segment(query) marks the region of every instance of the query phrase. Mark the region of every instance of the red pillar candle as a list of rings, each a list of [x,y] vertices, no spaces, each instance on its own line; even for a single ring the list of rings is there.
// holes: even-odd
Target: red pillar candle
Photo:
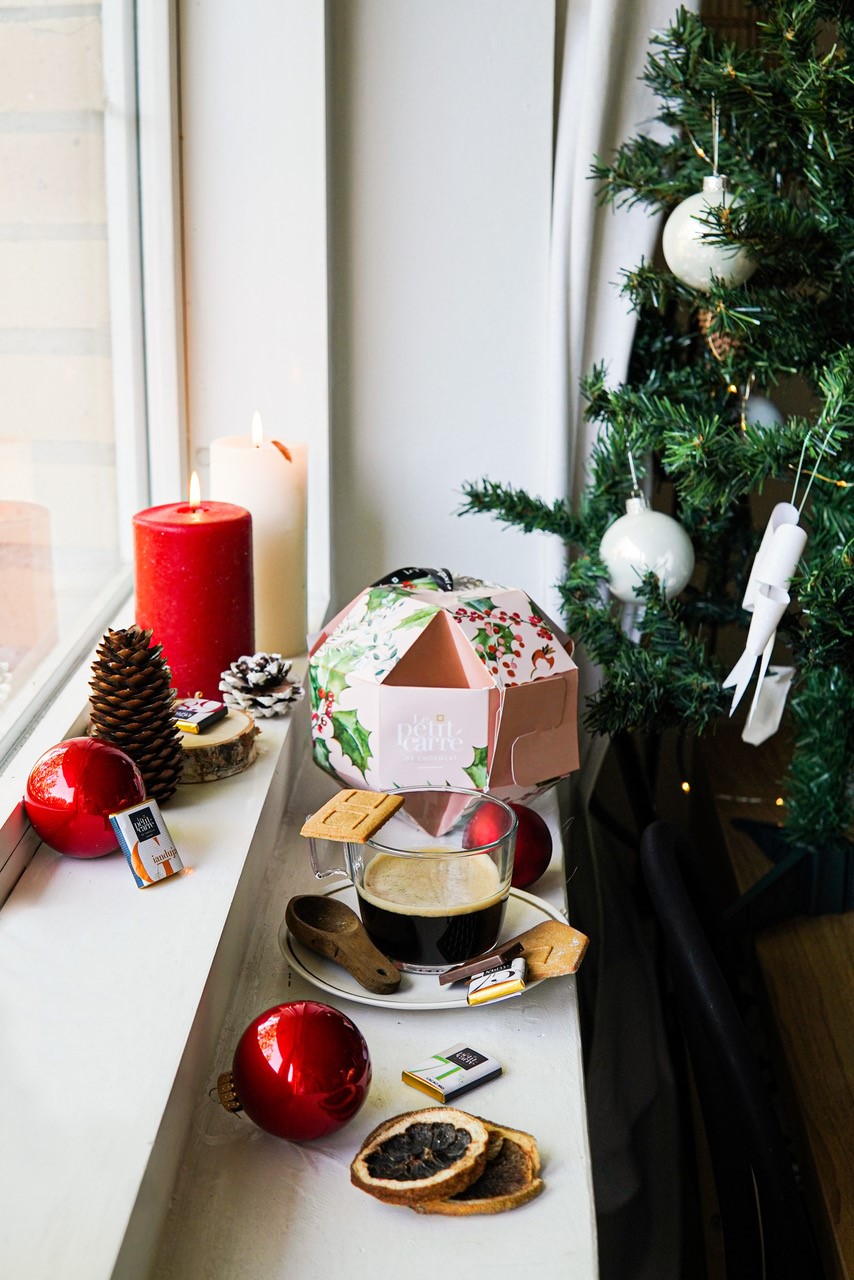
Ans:
[[[205,698],[220,699],[219,684],[221,672],[242,655],[254,653],[254,635],[251,514],[245,509],[230,503],[207,501],[194,504],[166,504],[143,511],[133,516],[136,584],[136,621],[140,627],[153,631],[152,643],[161,643],[179,698],[201,693]]]

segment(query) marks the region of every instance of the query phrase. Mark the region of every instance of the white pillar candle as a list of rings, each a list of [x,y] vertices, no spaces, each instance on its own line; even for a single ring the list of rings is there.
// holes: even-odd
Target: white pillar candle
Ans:
[[[222,437],[210,443],[210,498],[246,507],[252,518],[256,650],[292,656],[303,652],[306,646],[306,531],[307,447],[302,443],[284,445],[264,438],[259,414],[254,414],[251,437]]]

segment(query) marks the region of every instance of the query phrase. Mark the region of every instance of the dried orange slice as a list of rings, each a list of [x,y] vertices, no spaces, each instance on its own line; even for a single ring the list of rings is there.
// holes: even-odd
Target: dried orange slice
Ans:
[[[445,1199],[463,1190],[478,1179],[486,1164],[490,1136],[488,1128],[480,1119],[451,1107],[435,1107],[405,1113],[380,1124],[365,1140],[351,1166],[351,1181],[358,1187],[386,1203],[415,1206],[421,1201]]]
[[[449,1197],[416,1202],[411,1207],[420,1213],[459,1216],[505,1212],[527,1203],[542,1192],[545,1183],[539,1178],[540,1159],[536,1141],[530,1134],[486,1122],[490,1135],[490,1150],[487,1164],[480,1176],[467,1187]],[[500,1145],[495,1142],[496,1138],[500,1139]]]

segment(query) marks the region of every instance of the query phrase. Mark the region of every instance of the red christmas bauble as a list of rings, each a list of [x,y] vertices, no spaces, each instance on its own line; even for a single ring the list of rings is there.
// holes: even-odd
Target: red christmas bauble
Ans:
[[[531,809],[517,802],[508,802],[517,817],[517,828],[511,885],[523,889],[531,885],[543,875],[549,864],[552,854],[552,838],[548,826],[541,816]],[[499,827],[493,812],[488,807],[477,811],[472,819],[466,834],[468,842],[474,845],[485,845],[501,838],[503,834]]]
[[[518,823],[511,885],[516,888],[524,889],[530,886],[544,874],[550,862],[553,850],[551,833],[547,824],[541,816],[532,809],[517,803],[510,804],[517,816]]]
[[[274,1006],[255,1018],[242,1035],[235,1052],[230,1083],[227,1076],[220,1079],[220,1098],[233,1109],[242,1108],[259,1127],[278,1137],[298,1142],[316,1139],[339,1129],[357,1113],[366,1098],[371,1079],[371,1062],[366,1042],[356,1025],[336,1009],[316,1001],[301,1001]],[[233,1087],[234,1102],[227,1101],[223,1093],[223,1079]]]
[[[98,857],[116,850],[119,844],[109,821],[109,815],[145,800],[145,787],[141,773],[132,759],[115,746],[97,739],[78,737],[61,742],[44,753],[35,764],[27,781],[24,806],[32,826],[43,841],[58,852],[80,858]]]

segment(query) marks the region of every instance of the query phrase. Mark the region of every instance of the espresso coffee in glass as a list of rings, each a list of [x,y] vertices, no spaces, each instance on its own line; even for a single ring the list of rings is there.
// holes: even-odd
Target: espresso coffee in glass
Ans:
[[[397,791],[405,800],[398,812],[365,844],[346,844],[347,869],[355,886],[362,921],[373,943],[402,970],[435,974],[471,958],[490,948],[498,940],[511,883],[516,827],[516,816],[507,804],[483,793],[458,789],[424,787]]]

